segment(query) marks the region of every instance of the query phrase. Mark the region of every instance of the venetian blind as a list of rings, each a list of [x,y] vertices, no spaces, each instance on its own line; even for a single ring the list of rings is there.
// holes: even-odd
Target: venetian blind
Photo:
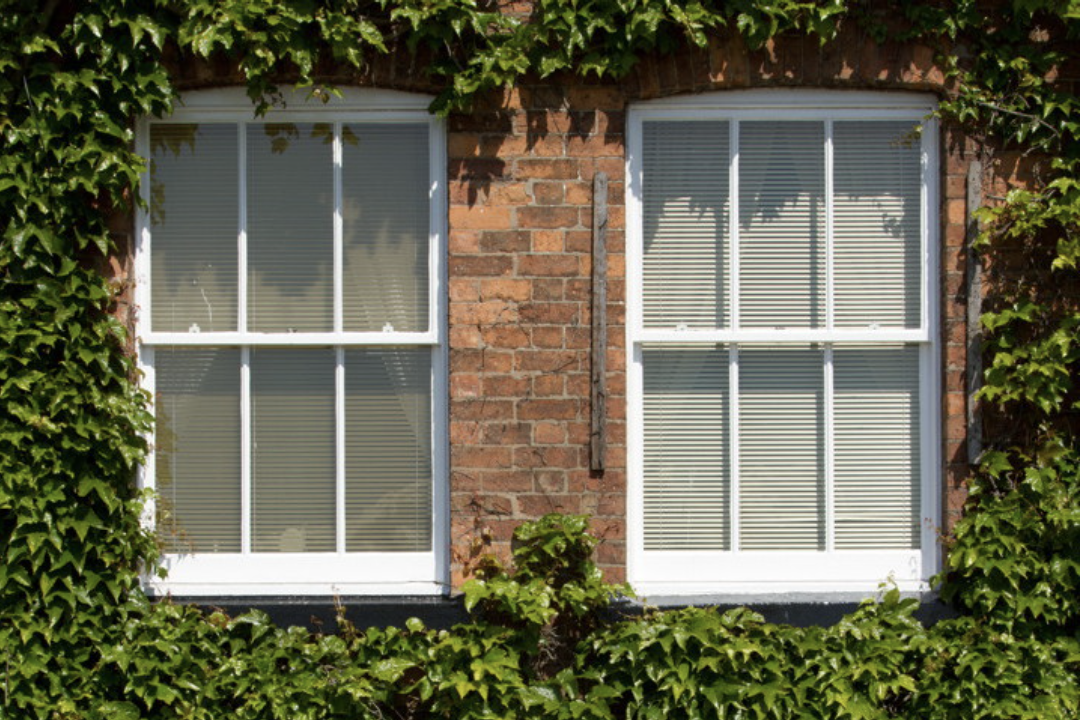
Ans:
[[[333,221],[334,205],[333,130],[330,124],[290,123],[269,123],[247,125],[247,194],[248,330],[260,332],[302,332],[331,331],[333,327]]]
[[[823,550],[825,541],[824,503],[824,395],[822,350],[811,347],[775,346],[739,349],[739,548],[749,550]]]
[[[389,326],[396,331],[424,331],[428,328],[429,169],[428,126],[416,124],[345,124],[343,128],[342,204],[344,257],[344,326],[347,331],[377,331]]]
[[[235,124],[171,124],[151,126],[150,220],[153,248],[151,267],[152,330],[180,332],[237,330],[237,278],[238,191],[237,128]]]
[[[917,510],[920,506],[919,479],[919,351],[917,345],[875,347],[867,346],[834,349],[834,453],[835,543],[838,549],[874,548],[905,549],[920,547]]]
[[[729,294],[730,244],[728,240],[729,174],[729,123],[725,121],[689,122],[656,122],[644,123],[643,160],[646,168],[643,184],[644,236],[643,270],[643,314],[645,327],[671,327],[682,325],[694,328],[726,327],[730,324]]]
[[[824,123],[818,122],[744,121],[739,124],[739,274],[740,325],[747,327],[788,327],[817,328],[825,326],[826,255],[825,228]]]
[[[155,409],[156,427],[155,444],[157,528],[167,552],[192,553],[240,552],[241,546],[241,497],[240,438],[241,416],[240,383],[240,351],[236,349],[168,348],[155,349],[156,397]]]
[[[646,346],[643,351],[644,379],[644,543],[647,550],[726,550],[730,548],[730,422],[729,351],[723,346]]]
[[[865,122],[836,122],[833,126],[834,168],[834,321],[837,326],[869,326],[918,328],[920,324],[921,246],[920,239],[920,152],[918,143],[910,141],[914,126],[911,122]]]
[[[335,352],[330,349],[252,349],[250,366],[251,388],[251,438],[252,550],[256,552],[333,552],[336,548],[335,368]]]
[[[345,381],[346,551],[422,551],[431,549],[432,470],[431,441],[431,349],[389,349],[350,350],[345,353]]]

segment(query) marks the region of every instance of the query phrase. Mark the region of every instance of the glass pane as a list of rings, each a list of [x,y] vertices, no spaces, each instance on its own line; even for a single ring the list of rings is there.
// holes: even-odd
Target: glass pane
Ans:
[[[837,348],[834,352],[835,514],[835,540],[837,549],[910,549],[919,547],[920,470],[919,413],[919,348],[915,346]]]
[[[792,122],[752,121],[739,124],[740,324],[745,327],[824,327],[826,323],[825,306],[826,275],[824,179],[824,125],[820,122]]]
[[[323,552],[336,550],[335,409],[335,353],[329,349],[261,349],[251,351],[252,483],[252,549],[257,552]]]
[[[240,484],[240,351],[232,349],[187,349],[159,348],[155,351],[156,413],[155,459],[157,502],[156,526],[166,552],[191,553],[239,552],[241,523]]]
[[[697,122],[645,122],[643,132],[643,203],[644,225],[643,290],[643,320],[646,328],[674,327],[713,328],[730,325],[729,302],[730,247],[728,241],[729,165],[729,124],[725,121]]]
[[[329,124],[270,123],[247,125],[248,330],[260,332],[332,331],[333,283],[333,214],[334,210],[332,128]]]
[[[644,516],[645,550],[728,550],[730,545],[729,352],[723,347],[679,346],[647,347],[643,351],[644,379]]]
[[[237,127],[232,124],[152,124],[151,129],[150,198],[152,330],[160,332],[196,332],[235,331],[237,326],[238,230],[238,190]]]
[[[916,127],[910,122],[865,122],[838,122],[834,124],[834,189],[835,325],[840,326],[882,326],[916,328],[920,326],[921,238],[920,219],[921,186],[920,143],[911,136]]]
[[[352,124],[343,127],[343,156],[344,328],[349,331],[425,331],[428,325],[429,261],[429,165],[428,128],[427,124]]]
[[[426,349],[380,349],[347,351],[345,363],[346,421],[346,551],[426,551],[432,549],[431,350]]]
[[[786,347],[741,349],[739,355],[739,493],[740,548],[748,550],[824,550],[824,417],[823,356],[821,350]]]

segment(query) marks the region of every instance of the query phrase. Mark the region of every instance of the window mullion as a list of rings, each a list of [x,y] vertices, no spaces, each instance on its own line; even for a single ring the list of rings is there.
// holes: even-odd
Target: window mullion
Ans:
[[[252,521],[252,480],[253,476],[252,459],[251,395],[250,388],[250,359],[251,348],[245,346],[241,350],[240,387],[241,446],[240,450],[241,460],[241,551],[245,555],[251,553]]]
[[[826,552],[832,552],[835,548],[835,464],[834,377],[833,344],[826,344],[823,351],[824,419],[824,513]]]
[[[826,119],[824,131],[825,139],[825,211],[826,277],[825,292],[826,328],[830,329],[834,328],[834,282],[835,278],[834,267],[834,189],[833,164],[834,160],[833,145],[833,123],[832,119]]]
[[[345,506],[346,474],[345,441],[346,434],[345,389],[345,350],[343,346],[336,346],[335,351],[336,360],[335,367],[335,455],[336,489],[336,551],[343,554],[346,550],[345,528],[346,518]]]
[[[730,448],[729,452],[730,460],[729,483],[730,500],[729,504],[731,515],[730,525],[731,531],[730,548],[731,552],[738,552],[740,543],[739,534],[739,481],[740,467],[739,444],[739,346],[733,343],[729,348],[729,396]]]
[[[333,330],[338,333],[343,332],[343,206],[342,169],[343,159],[342,134],[342,123],[337,121],[334,125],[333,148],[333,185],[334,189],[333,246]]]
[[[247,330],[248,303],[248,292],[247,203],[247,123],[238,123],[239,204],[238,259],[238,315],[237,322],[239,331],[243,332]]]
[[[730,256],[730,279],[729,286],[731,294],[731,315],[730,326],[736,329],[740,328],[740,305],[739,301],[740,289],[739,217],[739,160],[740,156],[739,139],[739,123],[738,119],[732,119],[729,124],[730,139],[729,144],[730,149],[729,176],[730,210],[729,214],[730,222],[729,234]]]

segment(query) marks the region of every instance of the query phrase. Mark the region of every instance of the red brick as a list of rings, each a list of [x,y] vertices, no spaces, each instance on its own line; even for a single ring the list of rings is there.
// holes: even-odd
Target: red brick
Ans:
[[[481,329],[482,339],[489,347],[517,349],[531,347],[528,333],[524,328],[514,325],[506,325],[504,326],[486,327]]]
[[[512,449],[504,447],[476,446],[451,446],[451,459],[454,467],[465,468],[473,467],[480,468],[507,468],[512,466]]]
[[[532,380],[532,392],[535,397],[560,397],[566,395],[565,380],[563,374],[542,374],[535,376]]]
[[[519,279],[485,279],[480,282],[480,294],[484,300],[495,299],[521,301],[526,301],[530,299],[533,286],[529,280]]]
[[[580,262],[578,256],[553,254],[530,254],[519,257],[519,272],[521,276],[573,277],[581,274]]]
[[[525,397],[530,389],[531,381],[527,378],[499,375],[494,376],[484,376],[482,385],[484,397],[502,397],[515,399]]]
[[[540,179],[577,179],[579,175],[578,161],[569,159],[529,159],[516,160],[514,176],[519,179],[526,180],[531,178]]]
[[[450,207],[449,214],[450,229],[503,229],[510,226],[510,209],[505,207],[466,206],[456,205]]]
[[[537,518],[551,512],[572,513],[580,513],[581,497],[577,495],[567,494],[523,494],[515,497],[515,503],[519,514],[526,517]]]
[[[518,401],[517,406],[517,418],[524,420],[546,420],[573,419],[579,416],[580,404],[575,400],[561,400],[527,399]]]
[[[517,226],[523,228],[533,228],[544,229],[576,227],[579,223],[579,211],[577,207],[561,206],[528,206],[518,208],[516,214]]]
[[[520,350],[515,353],[515,369],[519,371],[561,372],[570,372],[580,368],[583,361],[583,354],[575,351],[555,350]]]
[[[474,255],[463,256],[459,255],[449,258],[449,269],[450,277],[458,279],[471,276],[504,276],[512,274],[514,261],[512,256],[498,255]]]

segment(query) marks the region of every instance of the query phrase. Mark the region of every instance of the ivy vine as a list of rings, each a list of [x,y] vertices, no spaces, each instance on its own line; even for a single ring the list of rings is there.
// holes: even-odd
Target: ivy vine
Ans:
[[[862,0],[535,0],[528,9],[472,0],[0,0],[0,538],[0,719],[519,717],[1066,718],[1080,713],[1080,448],[1077,441],[1080,296],[1080,108],[1075,79],[1080,33],[1078,0],[929,0],[899,4]],[[533,76],[624,77],[645,54],[706,45],[714,32],[739,33],[752,48],[782,35],[808,35],[828,44],[850,23],[881,40],[927,43],[938,51],[951,91],[939,106],[941,118],[979,140],[990,159],[1015,156],[1037,159],[1034,179],[988,202],[979,250],[989,270],[985,402],[990,444],[970,482],[971,502],[951,541],[941,590],[964,614],[926,629],[913,617],[914,605],[889,592],[832,628],[797,629],[767,624],[748,610],[722,614],[694,609],[619,619],[604,614],[614,593],[598,579],[581,519],[550,518],[521,530],[517,570],[493,567],[465,590],[477,620],[450,632],[434,632],[413,621],[404,628],[321,635],[275,627],[258,612],[235,618],[145,600],[137,580],[156,560],[155,544],[139,523],[142,504],[131,479],[144,454],[149,400],[138,387],[125,328],[116,315],[127,291],[102,271],[118,249],[106,220],[116,209],[129,212],[145,161],[133,152],[133,118],[167,113],[177,95],[169,68],[191,61],[235,61],[253,100],[265,110],[281,82],[319,87],[327,71],[362,73],[377,56],[404,49],[417,55],[440,91],[431,109],[442,114],[468,108],[475,97]]]

